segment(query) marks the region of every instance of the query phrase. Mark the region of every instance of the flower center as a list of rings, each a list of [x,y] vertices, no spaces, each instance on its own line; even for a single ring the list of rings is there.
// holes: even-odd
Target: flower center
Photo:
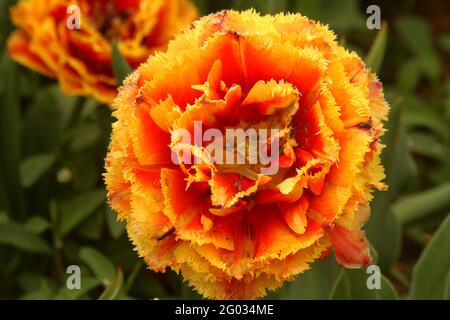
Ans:
[[[112,1],[106,0],[95,0],[91,5],[91,10],[89,18],[90,18],[92,23],[100,33],[110,40],[119,38],[126,23],[129,16],[138,9],[140,0],[116,0]]]

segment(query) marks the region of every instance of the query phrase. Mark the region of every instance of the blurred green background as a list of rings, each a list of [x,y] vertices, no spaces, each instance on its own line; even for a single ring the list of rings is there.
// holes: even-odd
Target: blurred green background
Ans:
[[[134,251],[124,231],[124,225],[115,221],[115,214],[107,207],[102,175],[112,120],[110,110],[90,99],[64,96],[55,82],[12,62],[5,51],[5,40],[12,28],[7,8],[16,1],[0,0],[0,299],[95,299],[99,297],[127,299],[196,299],[200,298],[174,273],[158,274],[148,270]],[[437,1],[275,0],[195,0],[203,15],[225,8],[244,9],[253,7],[262,13],[274,13],[282,11],[298,12],[329,25],[337,33],[340,43],[366,57],[378,31],[366,29],[366,7],[372,4],[380,5],[382,18],[388,26],[385,57],[379,72],[391,110],[387,133],[382,139],[387,146],[383,153],[389,191],[375,194],[371,218],[365,228],[383,275],[381,290],[367,290],[365,270],[341,270],[332,258],[313,264],[312,269],[268,296],[274,299],[417,299],[450,299],[450,101],[450,1]],[[66,288],[66,267],[73,264],[80,265],[82,274],[80,291]],[[383,34],[378,42],[378,53],[383,51]]]

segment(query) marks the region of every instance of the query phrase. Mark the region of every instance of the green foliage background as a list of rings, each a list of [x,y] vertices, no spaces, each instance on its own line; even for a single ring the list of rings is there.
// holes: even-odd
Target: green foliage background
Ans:
[[[134,251],[124,231],[124,225],[118,222],[106,203],[102,174],[112,119],[109,109],[90,99],[62,95],[57,83],[12,62],[5,52],[5,41],[12,28],[7,8],[16,1],[0,0],[0,299],[147,299],[157,297],[161,299],[195,299],[200,298],[172,272],[157,274],[148,270]],[[313,264],[312,269],[268,296],[275,299],[450,299],[450,66],[450,3],[443,1],[378,1],[383,19],[388,23],[388,31],[379,37],[368,63],[381,56],[386,44],[386,53],[379,75],[385,86],[386,97],[392,106],[387,135],[382,139],[387,146],[382,155],[387,174],[388,191],[377,193],[371,205],[372,215],[366,229],[383,276],[381,290],[366,290],[366,270],[341,270],[332,258]],[[330,25],[336,32],[342,44],[366,57],[378,31],[366,29],[366,9],[373,1],[328,0],[196,0],[203,15],[224,8],[244,9],[252,7],[263,13],[275,13],[281,11],[299,12]],[[68,290],[66,286],[66,267],[73,264],[82,268],[81,290]]]

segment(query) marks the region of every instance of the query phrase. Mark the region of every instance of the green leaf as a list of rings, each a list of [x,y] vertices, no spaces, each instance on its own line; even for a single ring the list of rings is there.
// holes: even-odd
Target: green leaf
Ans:
[[[35,215],[26,221],[25,226],[24,224],[25,229],[26,229],[35,234],[40,234],[49,228],[49,222],[41,216]]]
[[[193,2],[195,6],[202,16],[208,14],[208,0],[193,0]]]
[[[450,181],[449,183],[443,184],[428,190],[419,192],[405,196],[396,201],[391,207],[392,212],[395,214],[399,222],[404,225],[423,218],[435,213],[441,213],[450,209]]]
[[[394,300],[398,299],[396,291],[388,279],[383,275],[381,275],[380,289],[368,289],[367,284],[367,280],[370,274],[366,273],[365,269],[354,270],[346,269],[342,269],[340,277],[339,277],[331,294],[330,298],[334,300]]]
[[[101,136],[101,131],[97,123],[90,122],[86,123],[81,123],[74,131],[74,137],[70,145],[71,151],[76,152],[82,151],[84,149],[97,143]]]
[[[113,71],[116,81],[119,86],[123,83],[123,81],[132,71],[131,67],[129,65],[125,59],[122,55],[118,47],[118,45],[116,41],[114,41],[112,45],[112,67]]]
[[[9,32],[12,28],[12,25],[11,20],[9,16],[9,6],[13,4],[12,3],[11,1],[1,1],[0,4],[0,28],[2,31],[0,34],[0,49],[2,49],[6,42]]]
[[[61,235],[63,236],[68,234],[71,231],[77,226],[98,208],[101,204],[105,202],[106,198],[105,191],[103,190],[95,190],[90,192],[82,194],[73,199],[69,202],[64,205],[62,209]]]
[[[402,114],[402,122],[406,131],[409,131],[414,128],[425,128],[439,135],[446,135],[447,133],[448,125],[445,120],[434,108],[430,108],[429,104],[425,101],[417,97],[412,95],[408,95],[403,98],[402,107],[403,105],[404,111]]]
[[[76,232],[79,236],[89,239],[99,241],[102,234],[102,230],[104,225],[104,219],[103,210],[98,209],[93,215],[91,215],[77,227]]]
[[[122,235],[125,230],[125,222],[123,221],[118,221],[117,218],[117,213],[113,210],[111,209],[109,205],[106,205],[106,210],[107,224],[111,235],[113,239],[117,239]]]
[[[173,299],[173,293],[171,297],[171,295],[168,291],[167,285],[165,283],[166,279],[158,276],[145,277],[145,281],[140,281],[142,278],[142,276],[133,283],[132,290],[133,293],[138,294],[149,299],[156,299],[154,298],[163,299]],[[198,295],[193,298],[198,299]],[[180,298],[184,298],[181,295]]]
[[[91,190],[96,187],[100,174],[100,169],[98,165],[98,160],[93,154],[93,150],[91,149],[77,154],[71,157],[66,159],[67,168],[70,172],[73,185],[76,191],[86,191]]]
[[[29,187],[33,185],[45,174],[55,161],[55,157],[53,154],[49,154],[43,153],[45,154],[38,154],[27,158],[21,162],[20,167],[20,177],[21,183],[23,187]]]
[[[8,203],[7,188],[4,181],[3,174],[1,168],[0,169],[0,223],[4,221],[9,219],[7,211],[8,207]]]
[[[401,235],[401,226],[398,222],[395,215],[389,210],[389,206],[397,196],[403,186],[411,177],[416,175],[417,168],[408,148],[406,130],[402,120],[404,111],[401,105],[392,104],[390,119],[388,125],[388,132],[383,138],[382,142],[388,146],[382,155],[384,164],[386,169],[386,183],[389,187],[388,192],[375,192],[374,196],[375,198],[371,205],[372,214],[366,226],[367,236],[371,244],[375,247],[378,252],[379,258],[379,266],[386,270],[389,270],[398,257],[400,251]],[[384,233],[379,231],[384,229]]]
[[[202,298],[202,297],[194,288],[189,286],[187,282],[182,282],[181,285],[181,296],[180,298],[184,300],[201,300]]]
[[[17,65],[12,61],[7,58],[5,53],[2,57],[2,61],[5,65],[0,75],[1,80],[7,79],[3,87],[3,92],[0,98],[0,164],[1,176],[6,186],[5,190],[7,194],[6,211],[9,213],[23,218],[26,214],[26,209],[23,190],[20,185],[19,172],[19,166],[22,146],[21,145],[21,129],[20,108],[18,90],[18,78]]]
[[[416,59],[410,59],[400,65],[400,69],[399,69],[397,82],[399,87],[404,91],[409,92],[415,89],[419,83],[421,74],[421,69],[420,62]]]
[[[34,272],[28,272],[26,273],[20,274],[17,278],[17,283],[20,287],[23,290],[29,292],[35,291],[40,289],[43,283],[44,283],[48,280],[42,275]]]
[[[238,0],[232,0],[232,8],[236,10],[245,10],[253,8],[258,12],[262,14],[275,14],[287,10],[287,0],[256,0],[252,1]]]
[[[116,300],[120,298],[122,292],[123,284],[123,275],[122,271],[118,268],[113,279],[98,299],[99,300]]]
[[[379,253],[379,265],[384,269],[389,269],[399,256],[401,247],[401,243],[402,229],[395,216],[390,210],[386,210],[383,214],[380,214],[381,207],[385,206],[381,204],[374,208],[372,215],[366,228],[367,237],[376,248]],[[386,198],[379,197],[377,204],[379,204]],[[376,233],[381,227],[384,232],[380,233],[381,232]]]
[[[411,299],[444,299],[448,290],[448,276],[450,268],[450,215],[449,213],[421,255],[413,270],[411,289],[409,297]]]
[[[433,50],[433,46],[431,41],[432,37],[430,26],[424,18],[416,16],[407,16],[401,17],[396,21],[396,28],[402,40],[409,49],[413,52],[417,54],[428,51]]]
[[[82,297],[91,290],[101,285],[101,281],[96,278],[91,277],[87,276],[83,276],[81,279],[81,284],[80,289],[68,289],[66,285],[60,289],[57,294],[52,297],[53,300],[74,300],[78,299]]]
[[[84,98],[87,100],[85,100],[80,112],[79,119],[82,121],[90,120],[94,120],[96,116],[96,112],[98,109],[103,107],[100,103],[95,100],[91,98]]]
[[[293,4],[293,11],[297,11],[309,18],[317,20],[324,24],[329,24],[333,30],[337,31],[339,34],[343,34],[352,29],[360,29],[363,25],[365,28],[365,18],[361,11],[359,2],[356,0],[342,0],[338,1],[320,0],[304,0],[300,1],[291,1]]]
[[[422,70],[428,77],[432,81],[437,79],[441,72],[441,64],[437,53],[434,48],[432,41],[433,38],[430,26],[424,18],[416,16],[408,16],[397,19],[396,28],[402,40],[411,51],[418,57]]]
[[[339,277],[336,281],[330,295],[330,299],[339,300],[394,300],[398,299],[397,293],[388,279],[382,274],[380,274],[380,289],[369,289],[368,284],[369,277],[374,276],[373,271],[368,272],[369,265],[367,268],[355,269],[346,269],[342,268]],[[377,266],[378,254],[372,245],[370,244],[370,253],[373,259],[372,266]]]
[[[444,145],[437,139],[435,135],[430,133],[426,133],[418,131],[419,132],[412,132],[408,134],[408,136],[410,143],[410,151],[416,154],[445,162],[446,159]]]
[[[440,77],[441,71],[441,62],[438,53],[434,51],[423,51],[419,56],[419,61],[421,68],[424,73],[428,78],[431,81],[436,81]]]
[[[285,284],[279,291],[275,292],[277,299],[287,300],[294,299],[306,300],[327,299],[336,281],[340,274],[340,269],[332,256],[324,260],[315,262],[311,265],[311,269],[306,271],[298,276],[298,278],[291,282]]]
[[[270,14],[274,14],[285,11],[287,7],[287,0],[268,0],[266,1],[267,5],[267,13]]]
[[[104,255],[95,249],[88,247],[84,247],[80,249],[79,256],[82,261],[87,264],[92,271],[101,282],[106,286],[110,285],[115,273],[115,268],[112,262]]]
[[[442,297],[446,300],[450,300],[450,269],[447,274],[446,280],[445,282],[444,293],[444,297]]]
[[[0,224],[5,223],[10,221],[10,220],[7,214],[5,213],[7,212],[1,211],[0,212]]]
[[[144,260],[138,260],[129,275],[124,286],[124,293],[128,293],[129,291],[132,287],[141,270],[144,266],[146,264],[142,261]]]
[[[17,248],[31,253],[48,254],[51,252],[50,248],[44,240],[38,236],[34,234],[25,228],[21,225],[13,222],[9,222],[0,224],[0,243],[3,244],[11,245]]]
[[[450,53],[450,34],[444,34],[446,35],[442,35],[440,39],[440,43],[443,49]]]
[[[53,296],[55,289],[56,284],[53,280],[47,277],[38,276],[32,281],[36,283],[30,285],[34,288],[28,288],[32,290],[30,290],[25,294],[20,297],[21,300],[49,300]]]
[[[368,67],[370,67],[372,72],[378,73],[383,61],[385,54],[387,44],[388,32],[388,27],[387,23],[383,23],[381,28],[378,32],[366,58],[366,63]]]
[[[84,99],[83,97],[69,96],[63,95],[57,84],[41,88],[33,97],[33,101],[24,116],[23,136],[24,146],[23,148],[26,155],[31,155],[39,153],[55,153],[59,151],[59,147],[63,140],[74,114],[79,111]]]

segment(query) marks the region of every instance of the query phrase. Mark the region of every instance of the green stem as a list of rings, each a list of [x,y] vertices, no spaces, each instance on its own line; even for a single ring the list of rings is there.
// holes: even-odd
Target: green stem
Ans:
[[[139,273],[144,265],[144,264],[141,260],[137,262],[130,274],[126,282],[124,289],[124,294],[127,294],[128,292],[131,288]]]
[[[393,267],[390,271],[390,275],[394,278],[403,286],[407,289],[411,288],[410,287],[410,282],[406,275],[403,274],[397,267]]]

